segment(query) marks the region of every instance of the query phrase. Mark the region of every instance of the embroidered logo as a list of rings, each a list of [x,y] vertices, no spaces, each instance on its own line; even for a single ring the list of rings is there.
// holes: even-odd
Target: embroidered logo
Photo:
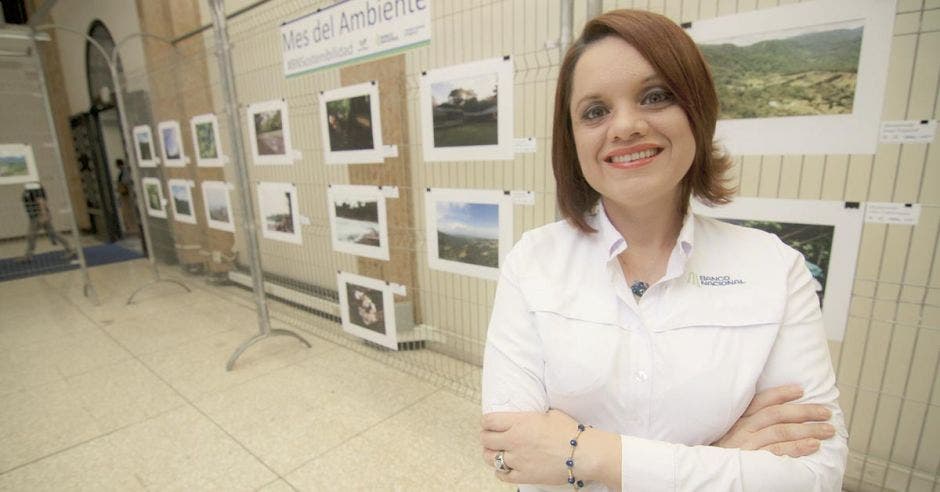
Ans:
[[[725,286],[745,284],[745,281],[741,279],[733,278],[727,275],[702,275],[691,272],[688,275],[688,283],[698,286]]]

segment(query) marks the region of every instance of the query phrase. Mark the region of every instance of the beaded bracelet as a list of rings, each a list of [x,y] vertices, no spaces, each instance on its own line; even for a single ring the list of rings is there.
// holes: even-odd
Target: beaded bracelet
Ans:
[[[573,470],[575,464],[573,459],[576,448],[578,444],[578,440],[587,427],[579,422],[578,427],[578,434],[568,442],[571,446],[571,451],[569,456],[565,463],[568,471],[568,483],[571,484],[574,490],[578,490],[584,486],[584,482],[576,479]]]

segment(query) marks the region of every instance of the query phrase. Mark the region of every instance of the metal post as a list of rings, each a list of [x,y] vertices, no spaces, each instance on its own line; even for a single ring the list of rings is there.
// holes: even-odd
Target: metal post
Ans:
[[[309,348],[311,344],[297,333],[286,329],[271,329],[270,324],[269,313],[266,300],[254,209],[241,131],[240,116],[235,88],[235,80],[225,18],[223,0],[209,0],[212,13],[217,57],[220,70],[220,83],[225,100],[229,133],[233,145],[234,165],[244,211],[243,224],[247,245],[246,251],[251,275],[259,322],[259,333],[242,343],[231,356],[226,365],[226,370],[231,371],[239,356],[253,344],[271,336],[293,336]]]
[[[52,145],[55,158],[60,164],[57,168],[58,177],[61,181],[68,197],[68,186],[54,118],[49,100],[49,94],[38,44],[36,37],[36,30],[31,30],[32,54],[37,70],[41,93],[52,140]],[[99,305],[99,299],[89,276],[80,234],[75,215],[75,211],[71,204],[71,197],[66,200],[68,216],[74,244],[77,253],[83,284],[83,293],[85,297],[90,298],[95,305]]]
[[[127,121],[119,75],[117,69],[117,58],[120,45],[133,37],[142,36],[152,37],[168,43],[169,42],[160,37],[144,33],[133,34],[123,39],[116,44],[112,53],[108,53],[96,40],[81,32],[71,28],[55,24],[45,24],[35,27],[34,31],[46,29],[55,29],[75,34],[85,39],[99,51],[108,64],[115,88],[115,97],[122,130],[124,150],[130,165],[135,186],[135,192],[137,196],[137,205],[141,221],[143,238],[146,245],[153,276],[153,280],[135,290],[127,299],[126,304],[132,304],[134,297],[146,287],[162,282],[173,283],[182,287],[188,292],[192,291],[180,281],[173,279],[161,279],[157,267],[149,230],[142,183],[140,179],[136,154],[131,146],[133,141]]]

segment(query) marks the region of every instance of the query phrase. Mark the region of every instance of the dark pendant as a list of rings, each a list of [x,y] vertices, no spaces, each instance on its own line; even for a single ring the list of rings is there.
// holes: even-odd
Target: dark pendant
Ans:
[[[634,281],[630,287],[633,294],[637,297],[642,297],[650,286],[647,283],[642,281]]]

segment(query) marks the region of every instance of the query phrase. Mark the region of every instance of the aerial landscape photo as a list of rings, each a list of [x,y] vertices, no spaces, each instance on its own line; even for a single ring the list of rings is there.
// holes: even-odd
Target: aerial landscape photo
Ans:
[[[863,20],[834,23],[712,41],[698,44],[712,69],[721,105],[720,119],[738,119],[801,116],[851,114],[853,110],[863,32]]]
[[[438,257],[443,260],[447,260],[486,267],[499,268],[499,205],[486,203],[446,202],[437,202],[437,221]]]

